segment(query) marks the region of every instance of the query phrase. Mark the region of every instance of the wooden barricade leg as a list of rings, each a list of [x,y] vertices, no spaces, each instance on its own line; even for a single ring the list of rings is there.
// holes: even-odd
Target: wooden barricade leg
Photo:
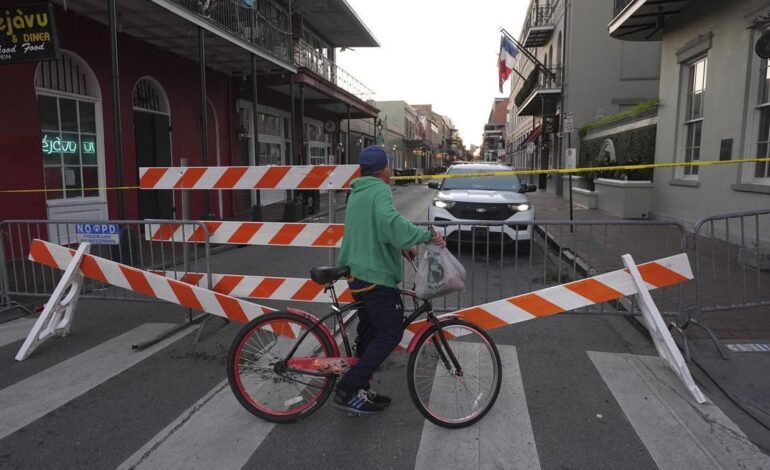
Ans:
[[[693,380],[685,361],[674,340],[666,326],[661,315],[650,294],[646,284],[636,264],[630,254],[622,255],[623,261],[631,276],[638,291],[639,304],[647,327],[660,357],[663,361],[682,381],[697,403],[704,404],[707,400]]]
[[[43,342],[55,336],[66,337],[69,333],[73,317],[82,288],[84,278],[79,268],[84,256],[90,249],[90,243],[81,243],[44,309],[25,340],[15,358],[18,362],[24,360]]]

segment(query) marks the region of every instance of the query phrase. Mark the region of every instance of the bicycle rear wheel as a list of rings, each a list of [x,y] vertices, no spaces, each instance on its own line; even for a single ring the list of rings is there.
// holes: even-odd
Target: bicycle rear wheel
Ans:
[[[493,341],[485,331],[473,324],[460,319],[451,319],[441,322],[441,327],[447,340],[447,345],[459,362],[460,371],[454,366],[447,349],[440,339],[435,325],[426,331],[419,339],[409,359],[407,371],[407,377],[410,394],[416,406],[425,418],[437,425],[449,428],[459,428],[471,425],[481,419],[493,406],[500,390],[502,371],[499,353]]]
[[[313,322],[301,316],[286,312],[275,312],[258,317],[242,328],[232,344],[229,352],[227,366],[229,384],[238,401],[250,412],[263,419],[279,423],[296,422],[310,415],[322,405],[332,391],[335,379],[286,371],[281,364],[299,337],[313,326]],[[334,357],[333,340],[316,327],[305,338],[295,353],[294,357]]]

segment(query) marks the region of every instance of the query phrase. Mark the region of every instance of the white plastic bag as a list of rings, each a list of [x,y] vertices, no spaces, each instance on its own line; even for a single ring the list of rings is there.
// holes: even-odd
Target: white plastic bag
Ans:
[[[425,299],[444,296],[450,293],[460,291],[465,288],[465,279],[466,271],[460,262],[446,249],[431,244],[427,246],[417,271],[415,291],[418,297]]]

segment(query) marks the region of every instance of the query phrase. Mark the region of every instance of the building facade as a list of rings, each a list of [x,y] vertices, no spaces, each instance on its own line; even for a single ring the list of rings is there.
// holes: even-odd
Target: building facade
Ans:
[[[3,194],[0,219],[21,218],[93,220],[182,217],[180,191],[137,191],[139,166],[208,166],[330,163],[334,155],[345,155],[339,125],[347,119],[376,118],[379,111],[366,101],[373,93],[334,64],[335,51],[342,46],[377,47],[377,41],[346,2],[338,0],[330,12],[323,6],[277,0],[200,2],[187,0],[117,1],[117,23],[108,13],[107,2],[91,0],[52,1],[60,54],[56,60],[0,64],[0,92],[5,106],[0,107],[0,140],[5,146],[0,161],[7,174],[3,189],[33,189],[37,192]],[[286,200],[286,191],[190,191],[190,218],[210,215],[219,218],[247,217],[255,205]],[[110,40],[111,27],[117,30],[114,49]],[[117,64],[116,75],[110,67],[113,56]],[[37,2],[17,0],[22,7]]]
[[[613,15],[613,2],[608,0],[530,0],[528,13],[518,38],[520,43],[543,64],[543,68],[537,67],[521,52],[517,57],[517,72],[512,75],[510,98],[513,104],[509,118],[509,152],[516,167],[531,169],[562,168],[567,147],[579,148],[577,130],[588,122],[623,110],[657,96],[660,52],[660,43],[628,43],[614,40],[606,35],[606,25]],[[561,189],[559,178],[540,175],[533,180],[540,188],[559,193]],[[565,133],[560,129],[565,113],[571,113],[574,131]]]
[[[726,160],[770,155],[770,84],[769,61],[758,56],[755,50],[756,43],[770,28],[766,18],[770,11],[770,1],[739,0],[728,2],[713,0],[673,2],[662,9],[656,8],[652,1],[619,1],[613,21],[609,25],[610,35],[626,43],[633,41],[662,41],[660,68],[660,95],[655,162],[659,163]],[[770,165],[765,162],[707,167],[688,166],[656,169],[653,177],[655,218],[680,221],[690,226],[700,218],[719,213],[770,208]],[[648,15],[656,15],[651,28]],[[763,227],[764,234],[770,233],[770,227]]]
[[[483,161],[505,161],[506,157],[506,133],[509,108],[508,110],[509,98],[495,98],[486,123],[482,137],[482,147],[481,156]]]

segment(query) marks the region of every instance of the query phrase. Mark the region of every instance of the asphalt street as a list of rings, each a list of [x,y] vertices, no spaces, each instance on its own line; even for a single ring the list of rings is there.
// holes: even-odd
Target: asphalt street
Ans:
[[[503,390],[497,404],[483,421],[461,432],[439,429],[424,420],[410,400],[406,384],[406,353],[394,353],[374,379],[373,388],[393,398],[394,404],[381,415],[353,419],[327,405],[306,420],[292,425],[271,425],[249,414],[235,401],[226,383],[225,356],[239,326],[215,319],[209,323],[199,345],[192,345],[192,328],[146,350],[132,351],[131,344],[183,319],[184,310],[168,304],[84,299],[80,301],[71,336],[49,340],[23,363],[12,360],[24,337],[23,318],[0,326],[0,469],[60,468],[76,469],[143,468],[303,468],[328,469],[364,467],[375,469],[432,468],[627,468],[770,468],[770,458],[752,445],[715,405],[695,406],[654,356],[655,350],[648,338],[623,318],[597,315],[556,315],[490,331],[503,354]],[[561,273],[543,250],[535,247],[529,255],[498,251],[491,258],[464,245],[457,254],[475,280],[467,292],[443,306],[472,305],[560,281]],[[213,272],[306,277],[310,268],[330,262],[326,249],[243,247],[223,251],[212,258]],[[412,220],[424,220],[433,191],[419,184],[395,188],[396,207]],[[320,314],[325,306],[305,303],[297,306]],[[707,396],[715,392],[706,384],[700,384]],[[263,302],[281,308],[286,303]]]

